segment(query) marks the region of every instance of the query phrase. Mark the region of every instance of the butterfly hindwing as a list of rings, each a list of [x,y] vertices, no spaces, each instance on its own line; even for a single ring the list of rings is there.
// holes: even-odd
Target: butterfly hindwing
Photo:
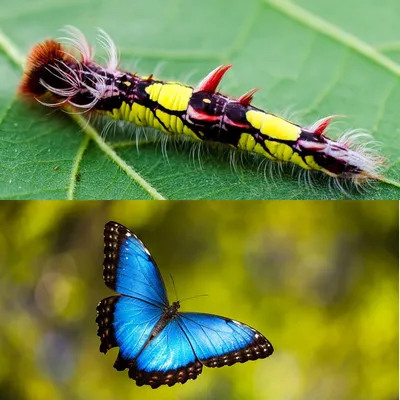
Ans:
[[[165,322],[165,327],[147,345],[139,355],[129,371],[129,375],[140,386],[146,384],[154,388],[164,385],[172,386],[176,383],[184,383],[189,379],[195,379],[202,371],[202,365],[209,367],[216,367],[229,366],[239,362],[244,362],[267,357],[273,353],[273,348],[270,342],[260,333],[247,325],[230,319],[209,314],[197,313],[177,313],[174,318]]]
[[[153,304],[161,306],[168,306],[168,302],[165,285],[155,262],[149,252],[143,244],[132,232],[122,225],[118,223],[110,221],[105,225],[104,234],[104,248],[103,277],[107,286],[119,293],[138,298]]]
[[[102,300],[97,307],[98,315],[96,319],[98,326],[98,334],[101,340],[100,351],[105,353],[110,349],[114,347],[120,347],[120,352],[118,359],[119,369],[123,369],[129,366],[138,355],[145,344],[157,322],[159,321],[162,315],[162,310],[158,307],[135,298],[124,296],[112,296]]]
[[[136,380],[137,385],[140,386],[147,384],[154,388],[164,385],[172,386],[176,383],[184,383],[189,379],[196,379],[198,375],[202,372],[202,365],[197,358],[188,339],[176,319],[169,321],[162,331],[149,343],[139,355],[134,366],[129,372],[129,376]]]
[[[203,365],[210,367],[221,367],[225,365],[232,365],[238,362],[242,363],[251,360],[255,360],[259,358],[265,358],[273,353],[273,348],[270,342],[260,333],[247,325],[237,321],[211,314],[195,313],[179,313],[179,323],[189,340],[196,355]]]

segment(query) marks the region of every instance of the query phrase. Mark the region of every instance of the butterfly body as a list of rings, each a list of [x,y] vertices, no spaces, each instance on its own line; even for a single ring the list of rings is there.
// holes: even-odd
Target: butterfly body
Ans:
[[[179,318],[178,317],[178,310],[180,307],[179,301],[175,302],[174,302],[164,310],[162,316],[156,324],[151,333],[146,343],[147,344],[158,335],[161,333],[161,332],[169,322],[173,319]]]
[[[150,385],[153,389],[163,385],[171,386],[177,383],[184,383],[190,379],[195,379],[202,371],[202,366],[217,367],[266,357],[272,354],[274,348],[265,337],[254,329],[240,322],[211,314],[184,312],[179,312],[180,305],[179,301],[169,304],[164,283],[153,258],[140,240],[125,227],[115,222],[108,222],[104,228],[105,252],[103,277],[106,285],[121,294],[103,299],[97,307],[98,315],[96,320],[101,341],[100,351],[105,353],[113,347],[119,347],[119,353],[114,366],[117,370],[129,369],[129,376],[136,381],[137,386]]]

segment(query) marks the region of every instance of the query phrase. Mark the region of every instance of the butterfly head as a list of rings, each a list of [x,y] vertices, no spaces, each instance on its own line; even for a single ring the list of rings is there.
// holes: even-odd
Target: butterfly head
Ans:
[[[177,301],[175,302],[174,302],[166,309],[165,314],[169,320],[177,316],[178,312],[178,310],[180,307],[180,303],[181,302]]]

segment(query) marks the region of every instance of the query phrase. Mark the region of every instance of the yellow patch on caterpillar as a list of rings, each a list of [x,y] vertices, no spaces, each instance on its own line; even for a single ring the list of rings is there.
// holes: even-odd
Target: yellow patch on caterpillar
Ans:
[[[160,130],[165,133],[169,135],[172,134],[163,126],[163,122],[168,128],[169,124],[169,120],[170,116],[164,112],[158,109],[156,111],[156,118],[153,117],[151,120],[151,124],[150,122],[149,125],[156,129]],[[167,124],[164,123],[167,122]]]
[[[131,109],[129,105],[125,102],[122,102],[120,109],[120,113],[122,117],[122,119],[127,120],[129,120],[129,116]]]
[[[106,111],[106,115],[107,115],[114,119],[118,119],[129,120],[129,115],[131,110],[130,107],[126,102],[122,102],[120,108],[115,108],[111,111]]]
[[[309,165],[305,163],[302,157],[297,153],[293,153],[293,154],[290,160],[293,163],[298,165],[304,169],[309,170],[313,169],[309,166]]]
[[[305,157],[306,163],[312,168],[310,169],[317,170],[323,170],[315,161],[313,156],[311,155],[309,155]]]
[[[242,133],[239,140],[238,144],[238,148],[244,150],[249,151],[253,151],[254,147],[256,146],[256,142],[253,136],[247,133]]]
[[[171,115],[159,109],[156,110],[156,115],[159,120],[164,124],[167,129],[166,133],[173,134],[179,134],[183,133],[183,124],[182,120],[178,117],[174,115]]]
[[[131,106],[129,115],[127,120],[139,126],[147,126],[148,122],[146,116],[147,118],[146,112],[149,110],[145,106],[135,103]]]
[[[264,142],[266,146],[270,152],[276,159],[284,161],[288,161],[292,158],[293,152],[293,151],[290,146],[288,146],[284,144],[266,140]]]
[[[107,115],[114,119],[120,119],[120,109],[115,108],[111,111],[106,111],[106,115]]]
[[[149,96],[150,100],[157,102],[163,85],[162,83],[154,83],[145,88],[145,90]]]
[[[266,151],[265,150],[259,143],[257,143],[254,148],[253,151],[256,153],[260,154],[269,159],[274,160],[275,160],[275,157],[274,157]]]
[[[148,93],[151,100],[156,102],[166,109],[173,111],[184,111],[187,109],[193,90],[192,88],[181,85],[177,83],[156,83],[149,86],[144,90]]]
[[[251,110],[246,113],[246,117],[249,123],[256,129],[260,130],[261,133],[278,139],[285,140],[291,140],[296,141],[299,137],[301,132],[301,128],[296,125],[289,122],[277,116],[260,111]]]
[[[188,127],[184,125],[183,128],[183,134],[188,136],[198,141],[202,141],[202,139],[198,137],[194,131],[193,131]],[[203,136],[205,135],[201,132],[199,132],[201,136]]]
[[[187,108],[193,93],[193,89],[189,87],[181,86],[180,85],[180,89],[178,97],[179,99],[179,110],[185,109],[186,110]]]

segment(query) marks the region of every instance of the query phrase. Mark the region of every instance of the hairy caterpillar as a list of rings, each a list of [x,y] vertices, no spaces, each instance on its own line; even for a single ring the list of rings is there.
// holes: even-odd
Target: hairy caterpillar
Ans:
[[[152,75],[143,77],[118,69],[117,49],[109,36],[101,30],[100,43],[107,49],[108,61],[105,67],[95,63],[93,51],[83,34],[74,27],[66,27],[70,37],[64,39],[70,47],[65,46],[58,41],[48,40],[32,48],[19,90],[22,94],[34,97],[42,104],[49,107],[66,107],[75,111],[106,115],[114,119],[128,121],[138,126],[154,128],[170,136],[183,135],[199,142],[214,142],[224,144],[236,149],[259,154],[268,159],[295,164],[310,172],[319,171],[334,179],[341,189],[339,181],[360,184],[371,179],[382,180],[379,172],[382,161],[366,143],[356,145],[357,139],[364,138],[365,134],[350,132],[335,141],[326,135],[327,128],[334,116],[323,118],[306,128],[273,114],[252,106],[251,102],[257,89],[253,89],[236,99],[218,92],[217,88],[223,76],[232,65],[222,65],[213,70],[195,88],[176,82],[169,82],[156,79]]]

